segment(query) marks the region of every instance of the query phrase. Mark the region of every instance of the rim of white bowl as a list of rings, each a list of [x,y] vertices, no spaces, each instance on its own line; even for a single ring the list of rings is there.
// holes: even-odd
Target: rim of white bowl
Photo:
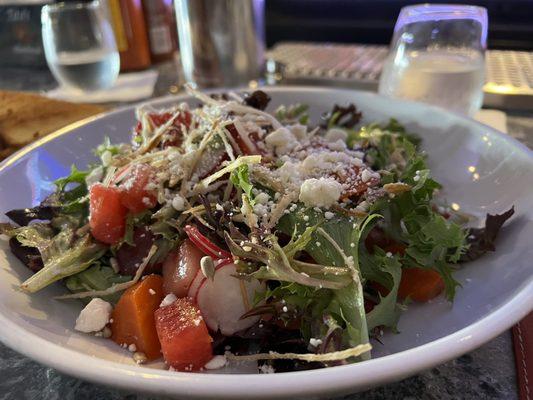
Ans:
[[[153,369],[101,359],[73,350],[67,349],[27,331],[4,315],[0,313],[0,341],[19,353],[71,376],[105,385],[129,390],[167,395],[185,395],[191,398],[272,398],[347,393],[353,390],[365,389],[384,383],[404,378],[457,357],[480,346],[509,328],[528,314],[533,308],[533,276],[528,282],[523,284],[512,298],[475,323],[451,334],[420,346],[360,363],[315,370],[269,374],[213,374],[187,373]],[[18,151],[0,164],[0,172],[36,148],[63,135],[73,132],[78,128],[102,118],[132,109],[137,105],[130,105],[76,122],[49,135]],[[382,97],[377,94],[345,89],[317,88],[301,86],[288,87],[281,86],[263,88],[271,92],[328,92],[335,91],[352,92],[360,96]],[[512,138],[490,127],[471,119],[456,115],[456,117],[482,126],[532,157],[533,153],[529,148]],[[188,98],[188,94],[158,98],[146,103],[157,104]],[[429,109],[442,114],[452,114],[444,110],[420,103],[411,102],[414,106]]]

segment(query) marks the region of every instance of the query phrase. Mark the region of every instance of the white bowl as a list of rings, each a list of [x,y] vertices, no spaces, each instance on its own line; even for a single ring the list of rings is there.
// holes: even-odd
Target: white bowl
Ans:
[[[335,103],[341,104],[353,102],[363,111],[364,122],[385,121],[392,116],[406,125],[408,129],[421,135],[434,174],[444,186],[443,196],[467,212],[482,216],[487,212],[502,212],[514,204],[517,213],[500,234],[496,252],[463,266],[456,276],[462,284],[453,305],[442,299],[420,305],[412,305],[402,316],[399,326],[400,334],[386,334],[381,345],[375,344],[372,360],[350,365],[310,371],[265,375],[249,374],[245,375],[180,373],[157,369],[162,365],[135,366],[129,353],[108,341],[73,332],[74,321],[81,307],[80,303],[52,300],[53,296],[66,291],[59,283],[31,296],[17,290],[17,285],[31,273],[11,255],[6,242],[0,244],[0,339],[10,347],[42,363],[74,376],[107,385],[156,394],[210,399],[217,398],[308,398],[359,391],[393,380],[398,380],[456,357],[477,347],[496,336],[522,318],[533,308],[533,157],[531,151],[511,138],[477,122],[430,106],[388,99],[370,93],[333,89],[278,87],[268,89],[273,99],[271,109],[278,105],[298,102],[307,103],[315,120]],[[134,121],[134,107],[128,107],[69,126],[25,148],[0,165],[0,213],[36,204],[53,190],[53,180],[67,173],[72,163],[82,167],[96,159],[91,151],[108,135],[115,142],[128,140]],[[190,100],[184,96],[154,100],[153,105],[161,107],[177,101]]]

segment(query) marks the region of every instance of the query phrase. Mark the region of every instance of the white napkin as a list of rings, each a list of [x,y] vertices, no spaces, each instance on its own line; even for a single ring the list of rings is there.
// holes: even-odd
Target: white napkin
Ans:
[[[147,71],[127,73],[121,73],[112,88],[90,92],[85,92],[60,86],[45,93],[46,96],[57,99],[62,100],[80,103],[95,103],[118,102],[125,102],[136,101],[151,97],[158,77],[158,71],[154,70],[147,70]]]

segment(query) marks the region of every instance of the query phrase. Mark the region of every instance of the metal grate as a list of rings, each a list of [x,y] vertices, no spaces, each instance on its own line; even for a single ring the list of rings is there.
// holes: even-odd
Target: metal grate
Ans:
[[[364,45],[320,44],[291,42],[277,44],[269,53],[270,58],[283,65],[282,78],[290,82],[299,83],[314,83],[338,86],[347,86],[375,90],[388,49],[386,46]],[[486,82],[484,88],[484,105],[491,107],[533,109],[533,52],[489,50],[486,55]]]
[[[487,75],[486,83],[492,83],[499,86],[512,85],[518,90],[528,91],[533,90],[533,53],[513,51],[488,51],[486,59],[487,61]]]

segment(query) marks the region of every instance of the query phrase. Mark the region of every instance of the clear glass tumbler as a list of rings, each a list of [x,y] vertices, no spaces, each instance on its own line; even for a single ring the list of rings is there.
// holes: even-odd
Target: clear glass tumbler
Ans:
[[[43,43],[47,62],[55,78],[62,85],[70,89],[74,88],[86,91],[91,91],[108,88],[113,85],[118,75],[120,67],[120,60],[113,32],[107,19],[104,7],[98,0],[87,3],[60,3],[43,6],[41,14]]]
[[[378,89],[379,93],[391,97],[408,99],[437,105],[455,112],[472,116],[479,110],[482,104],[485,69],[485,53],[488,21],[486,9],[482,7],[438,4],[425,4],[405,7],[401,11],[395,27],[390,52],[383,68]]]
[[[175,0],[175,5],[179,38],[181,60],[185,79],[202,87],[231,87],[246,86],[252,81],[259,79],[262,73],[264,65],[264,0]]]

